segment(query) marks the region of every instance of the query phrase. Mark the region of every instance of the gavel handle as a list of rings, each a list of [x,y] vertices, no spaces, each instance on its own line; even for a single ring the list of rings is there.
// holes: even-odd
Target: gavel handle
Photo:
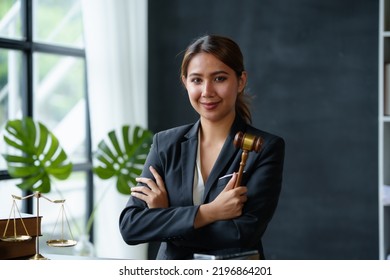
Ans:
[[[235,184],[235,188],[239,186],[240,186],[241,182],[242,176],[248,155],[248,151],[247,150],[243,150],[241,157],[240,168],[239,166],[238,176]]]

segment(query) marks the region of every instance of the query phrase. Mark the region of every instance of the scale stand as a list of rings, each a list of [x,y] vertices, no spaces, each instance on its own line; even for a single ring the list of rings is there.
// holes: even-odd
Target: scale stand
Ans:
[[[65,200],[51,200],[40,193],[37,192],[30,195],[23,197],[12,195],[13,199],[13,205],[11,209],[10,217],[8,219],[4,233],[2,238],[0,238],[3,241],[14,242],[18,242],[30,240],[32,238],[29,234],[22,218],[19,210],[15,202],[16,198],[18,200],[28,199],[34,196],[37,200],[36,207],[37,216],[36,214],[36,230],[37,234],[36,243],[36,254],[29,259],[34,260],[45,260],[49,259],[39,253],[39,208],[40,210],[39,202],[41,197],[52,203],[58,204],[59,202],[61,205],[61,209],[54,228],[53,233],[55,229],[58,221],[61,215],[61,226],[62,224],[61,238],[59,239],[48,240],[47,244],[52,247],[69,247],[77,245],[77,241],[73,240],[73,236],[70,228],[68,220],[66,216],[64,208],[64,204]],[[16,220],[15,207],[17,210],[21,221],[27,235],[18,235],[16,232]],[[11,216],[13,212],[14,228],[14,236],[5,236]],[[64,239],[64,219],[66,220],[70,234],[72,239]]]
[[[17,205],[15,201],[15,199],[13,199],[13,203],[11,209],[9,217],[7,221],[3,235],[0,239],[1,240],[7,242],[19,242],[31,240],[32,238],[28,232]],[[20,220],[25,231],[26,235],[21,235],[17,234],[16,227],[16,218],[15,207],[19,215]],[[6,234],[9,224],[10,224],[11,216],[13,216],[13,224],[14,228],[13,235],[11,236],[6,236]]]

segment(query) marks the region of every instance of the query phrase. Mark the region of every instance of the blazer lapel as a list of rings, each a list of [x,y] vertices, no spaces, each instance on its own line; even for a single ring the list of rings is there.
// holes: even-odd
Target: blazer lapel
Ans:
[[[233,160],[236,158],[237,154],[240,150],[240,149],[234,147],[234,139],[237,132],[240,131],[245,132],[246,128],[246,124],[241,118],[237,117],[234,122],[227,138],[217,159],[212,169],[208,179],[205,183],[204,202],[208,195],[211,189],[215,184],[218,179],[219,178],[225,175],[231,165]]]
[[[189,205],[193,204],[193,186],[195,167],[197,151],[198,141],[198,129],[201,121],[197,121],[194,125],[188,132],[185,136],[187,140],[181,143],[182,155],[182,177],[183,189],[182,187],[183,193],[182,198],[185,205]]]

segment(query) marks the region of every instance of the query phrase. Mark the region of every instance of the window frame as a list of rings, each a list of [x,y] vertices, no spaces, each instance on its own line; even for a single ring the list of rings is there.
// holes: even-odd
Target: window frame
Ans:
[[[22,32],[24,38],[19,40],[15,39],[0,37],[0,48],[10,50],[21,51],[23,55],[22,78],[25,84],[24,89],[21,93],[22,107],[22,115],[34,118],[33,106],[34,105],[33,90],[34,92],[33,81],[34,74],[33,59],[34,53],[50,54],[54,54],[73,57],[83,59],[84,63],[85,90],[86,114],[86,139],[87,161],[82,163],[74,163],[72,172],[86,172],[87,177],[86,196],[86,220],[93,211],[93,200],[94,194],[92,164],[92,151],[89,103],[87,73],[87,61],[85,48],[79,48],[43,43],[33,42],[33,0],[21,0]],[[33,200],[28,199],[23,201],[22,208],[25,213],[33,213]],[[0,181],[12,179],[7,170],[0,170]],[[90,233],[90,237],[93,242],[93,226]],[[30,192],[22,191],[24,196],[32,193]]]

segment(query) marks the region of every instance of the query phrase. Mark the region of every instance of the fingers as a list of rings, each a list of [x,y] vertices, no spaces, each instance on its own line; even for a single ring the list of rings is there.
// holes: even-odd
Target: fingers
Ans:
[[[154,177],[156,181],[157,187],[161,188],[159,189],[164,189],[165,191],[165,186],[164,181],[163,181],[161,176],[159,174],[155,169],[154,167],[150,166],[149,169]]]
[[[162,178],[155,169],[151,166],[150,165],[149,169],[155,179],[155,181],[149,178],[142,177],[136,178],[136,181],[140,183],[142,183],[148,186],[153,192],[160,190],[165,192],[165,185],[163,180],[162,179]],[[135,187],[131,188],[134,189],[134,188]]]
[[[246,190],[245,193],[241,194],[239,198],[241,203],[245,203],[248,199],[246,194]]]
[[[247,187],[241,186],[236,188],[235,187],[235,192],[236,190],[237,194],[241,196],[246,195],[247,191]]]
[[[146,201],[148,196],[148,195],[140,191],[135,189],[135,188],[134,186],[131,190],[131,196],[138,198],[144,201]]]
[[[146,186],[135,186],[131,188],[131,192],[134,193],[140,193],[145,195],[149,195],[153,192]]]
[[[133,191],[133,189],[138,187],[142,188],[146,188],[144,187],[147,186],[146,189],[148,189],[148,188],[153,191],[154,190],[158,190],[159,188],[154,180],[150,179],[151,178],[140,177],[135,179],[138,183],[142,183],[146,186],[136,186],[132,188]]]
[[[142,177],[136,178],[136,182],[144,184],[144,186],[139,185],[131,188],[132,197],[133,196],[142,200],[147,203],[149,208],[155,208],[159,207],[164,208],[168,207],[169,205],[167,194],[164,182],[162,178],[158,173],[153,167],[148,167],[153,176],[155,180],[150,178]]]
[[[238,174],[235,171],[232,175],[232,176],[227,185],[225,186],[224,191],[227,191],[233,189],[235,185],[235,183],[237,179]]]

